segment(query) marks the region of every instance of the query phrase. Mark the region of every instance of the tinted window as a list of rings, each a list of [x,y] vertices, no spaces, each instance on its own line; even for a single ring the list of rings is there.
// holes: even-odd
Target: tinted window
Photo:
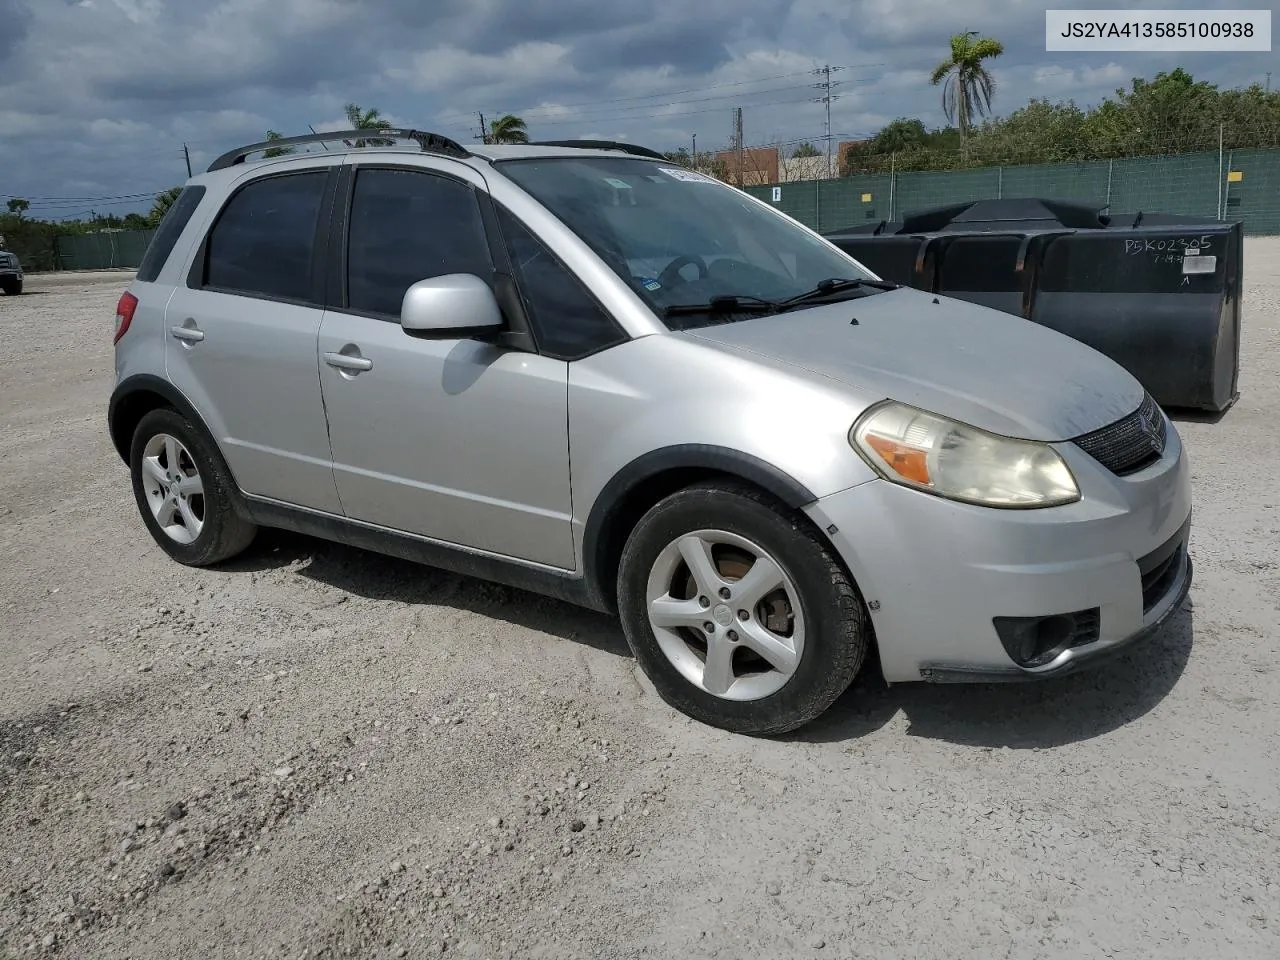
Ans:
[[[312,259],[317,221],[328,172],[320,171],[264,179],[251,183],[235,194],[224,209],[210,236],[205,282],[207,286],[239,292],[296,300],[310,299]]]
[[[546,247],[505,210],[500,210],[499,218],[537,342],[542,353],[558,359],[572,360],[598,351],[626,339],[625,334],[570,271],[562,265]]]
[[[362,170],[356,176],[349,231],[348,266],[348,306],[353,309],[398,317],[405,290],[417,281],[454,273],[470,273],[492,283],[493,269],[477,201],[470,186],[452,179],[419,172],[388,170]]]
[[[202,186],[190,186],[184,188],[163,218],[150,243],[138,268],[137,279],[144,282],[154,282],[207,190]]]

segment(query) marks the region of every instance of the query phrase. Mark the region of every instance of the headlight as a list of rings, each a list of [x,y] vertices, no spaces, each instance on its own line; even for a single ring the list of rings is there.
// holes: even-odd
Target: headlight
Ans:
[[[1079,487],[1062,457],[1047,444],[1003,437],[903,404],[891,402],[874,406],[863,415],[850,431],[850,443],[879,474],[888,480],[954,500],[994,507],[1013,508],[1047,507],[1079,501]]]

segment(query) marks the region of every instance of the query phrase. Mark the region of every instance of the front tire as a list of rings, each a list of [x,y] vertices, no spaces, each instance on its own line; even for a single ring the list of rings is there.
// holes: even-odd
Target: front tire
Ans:
[[[759,491],[738,483],[710,482],[689,487],[660,502],[637,523],[623,551],[618,578],[619,611],[625,635],[636,659],[666,703],[701,722],[737,733],[761,736],[791,732],[818,717],[849,687],[864,662],[871,634],[862,598],[832,550],[804,520]]]
[[[6,295],[15,296],[22,294],[23,290],[23,280],[19,279],[9,279],[11,280],[0,281],[0,289],[3,289]]]
[[[256,527],[237,514],[232,501],[234,486],[224,462],[208,437],[175,410],[164,408],[151,411],[140,420],[133,437],[130,462],[135,499],[147,529],[160,547],[175,561],[190,566],[207,566],[224,561],[244,551],[254,539]]]

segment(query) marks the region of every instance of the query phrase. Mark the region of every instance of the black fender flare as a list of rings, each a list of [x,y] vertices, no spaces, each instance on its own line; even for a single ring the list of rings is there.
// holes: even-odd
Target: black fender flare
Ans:
[[[108,428],[114,447],[127,466],[130,458],[131,431],[125,432],[117,427],[122,413],[129,409],[131,399],[142,393],[151,393],[161,397],[171,406],[212,437],[204,420],[188,399],[168,381],[151,374],[135,374],[119,382],[112,391],[108,406]],[[215,441],[214,446],[220,450],[220,446]]]
[[[759,487],[775,497],[790,508],[797,509],[818,499],[806,486],[773,465],[757,457],[731,448],[706,444],[679,444],[665,447],[643,454],[619,469],[604,486],[592,505],[585,523],[583,541],[583,570],[591,594],[602,602],[613,594],[613,584],[608,581],[611,565],[609,552],[613,539],[610,526],[619,508],[638,487],[656,476],[671,471],[690,469],[710,471],[736,477]]]

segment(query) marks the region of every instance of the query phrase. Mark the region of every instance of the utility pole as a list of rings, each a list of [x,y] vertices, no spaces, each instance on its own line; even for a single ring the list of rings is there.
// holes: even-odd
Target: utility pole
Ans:
[[[692,137],[691,150],[692,148],[691,159],[692,169],[696,170],[698,169],[696,145],[696,133],[692,133]]]
[[[734,109],[734,141],[737,157],[737,174],[738,186],[741,188],[745,186],[745,152],[743,130],[743,114],[741,106]]]
[[[189,179],[192,175],[192,171],[188,145],[184,142],[184,156],[186,161],[187,175]]]
[[[1271,78],[1271,72],[1268,71],[1266,74],[1266,91],[1269,95],[1270,92]]]
[[[480,128],[480,133],[479,138],[482,143],[488,143],[488,135],[483,113],[479,111],[478,115]]]
[[[824,95],[814,101],[825,104],[825,136],[827,151],[827,178],[832,178],[832,141],[831,102],[840,96],[832,96],[832,88],[841,84],[831,81],[831,73],[844,68],[827,65],[812,72],[815,76],[822,76],[824,81],[813,86],[824,91]]]

